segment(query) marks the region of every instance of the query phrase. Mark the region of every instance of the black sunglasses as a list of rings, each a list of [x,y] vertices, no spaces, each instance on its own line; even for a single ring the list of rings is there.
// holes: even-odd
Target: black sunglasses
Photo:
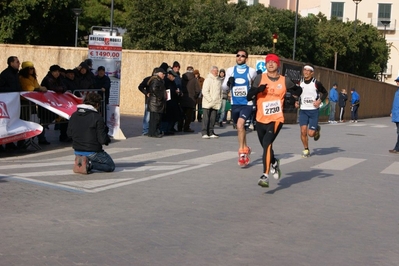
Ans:
[[[239,57],[246,58],[246,55],[241,54],[237,54],[236,57],[238,58]]]

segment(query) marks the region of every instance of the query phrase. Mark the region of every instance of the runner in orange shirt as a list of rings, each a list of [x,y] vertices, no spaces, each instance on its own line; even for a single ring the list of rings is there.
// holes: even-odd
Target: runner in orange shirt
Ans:
[[[264,187],[269,187],[269,173],[272,174],[275,179],[279,179],[281,176],[281,172],[279,166],[279,159],[274,158],[274,153],[272,145],[283,125],[284,121],[283,109],[286,92],[289,91],[295,96],[300,94],[301,88],[295,84],[288,78],[280,75],[279,71],[280,63],[279,57],[274,54],[268,54],[265,59],[267,72],[257,76],[254,81],[247,98],[249,100],[256,100],[257,111],[256,114],[257,127],[256,128],[259,140],[263,148],[263,173],[257,185]]]

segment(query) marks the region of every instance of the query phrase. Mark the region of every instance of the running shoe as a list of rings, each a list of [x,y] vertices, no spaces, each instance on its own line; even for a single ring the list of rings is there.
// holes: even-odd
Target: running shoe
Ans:
[[[245,166],[246,166],[250,163],[250,159],[251,149],[250,147],[247,147],[245,151]]]
[[[262,187],[267,187],[265,188],[269,187],[269,181],[268,177],[263,174],[260,178],[258,182],[258,185]]]
[[[244,167],[246,166],[245,161],[246,161],[246,157],[244,153],[240,153],[242,154],[239,154],[238,164],[240,167]]]
[[[271,168],[270,172],[273,174],[273,178],[277,180],[280,179],[281,175],[281,171],[279,165],[280,167],[280,160],[278,159],[276,159],[275,165],[271,164]]]
[[[314,140],[317,141],[319,140],[321,133],[320,134],[321,128],[318,124],[317,129],[314,136]]]
[[[250,159],[251,149],[250,147],[246,147],[245,149],[240,149],[239,152],[239,157],[238,164],[240,167],[244,167],[248,165],[250,163]]]
[[[310,151],[308,149],[304,149],[306,150],[303,150],[302,155],[303,158],[307,158],[310,157]]]
[[[208,135],[204,135],[203,134],[202,139],[210,139],[210,136]]]

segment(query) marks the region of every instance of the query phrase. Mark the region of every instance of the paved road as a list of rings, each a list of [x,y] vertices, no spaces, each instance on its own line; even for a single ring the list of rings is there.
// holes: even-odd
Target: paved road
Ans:
[[[262,172],[261,151],[255,132],[248,133],[248,141],[254,152],[251,166],[241,170],[237,165],[237,151],[236,134],[231,125],[215,131],[222,136],[218,139],[202,140],[199,134],[183,134],[157,139],[140,136],[140,118],[123,116],[122,129],[128,139],[111,143],[106,149],[115,160],[118,169],[113,173],[96,173],[86,176],[72,174],[73,155],[70,145],[56,143],[58,131],[48,130],[52,144],[40,151],[8,156],[0,154],[0,265],[205,265],[363,265],[399,265],[399,155],[387,153],[394,145],[396,134],[394,125],[389,118],[367,119],[355,124],[322,124],[322,135],[318,142],[310,141],[312,156],[306,160],[300,157],[302,147],[299,138],[299,125],[285,125],[274,145],[277,157],[281,158],[282,177],[281,181],[271,180],[271,188],[265,189],[256,185]],[[200,126],[196,121],[194,128],[198,130]]]

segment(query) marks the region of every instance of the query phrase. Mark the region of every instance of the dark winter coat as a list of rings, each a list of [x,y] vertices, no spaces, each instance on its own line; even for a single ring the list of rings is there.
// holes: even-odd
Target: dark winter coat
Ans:
[[[345,94],[341,92],[339,95],[338,104],[339,102],[339,107],[344,107],[346,106],[346,102],[348,99],[347,94]]]
[[[77,83],[79,90],[94,89],[95,82],[94,79],[94,75],[89,67],[86,63],[81,63],[80,65],[81,67],[86,69],[86,73],[84,75],[82,74],[81,73],[79,69],[74,69],[75,75],[75,79]]]
[[[201,89],[200,85],[198,81],[195,77],[194,73],[188,72],[184,74],[183,73],[182,82],[182,86],[183,94],[182,98],[180,102],[181,107],[190,108],[195,108],[196,104],[196,101],[201,91]]]
[[[95,89],[97,89],[101,90],[101,88],[104,88],[105,90],[105,95],[104,92],[102,91],[97,92],[102,96],[102,98],[105,100],[106,104],[109,104],[109,100],[111,83],[110,79],[108,76],[104,75],[103,77],[95,76],[95,86],[94,84]]]
[[[0,73],[0,92],[18,92],[22,90],[20,84],[19,79],[18,70],[13,68],[10,66]]]
[[[172,81],[167,78],[165,80],[165,87],[170,90],[171,99],[170,100],[166,102],[166,114],[162,117],[163,121],[170,121],[168,122],[176,121],[179,119],[180,115],[179,98],[180,98],[177,92],[176,93],[177,87],[175,81]]]
[[[149,112],[163,113],[165,110],[165,101],[166,103],[165,92],[166,94],[165,88],[164,81],[160,78],[157,76],[153,76],[149,79],[148,84],[148,91],[150,94],[149,98],[148,96],[148,101],[147,103]]]
[[[73,142],[72,146],[74,150],[80,151],[95,152],[99,152],[103,151],[102,145],[108,145],[111,141],[108,135],[108,129],[105,125],[104,121],[101,115],[90,105],[83,104],[77,106],[78,108],[76,112],[71,115],[68,126],[67,135],[72,138]]]
[[[60,76],[57,78],[54,77],[51,73],[52,72],[48,72],[48,73],[44,78],[41,83],[41,86],[43,86],[47,88],[47,90],[51,90],[57,93],[63,93],[67,90],[65,85],[62,80]]]

